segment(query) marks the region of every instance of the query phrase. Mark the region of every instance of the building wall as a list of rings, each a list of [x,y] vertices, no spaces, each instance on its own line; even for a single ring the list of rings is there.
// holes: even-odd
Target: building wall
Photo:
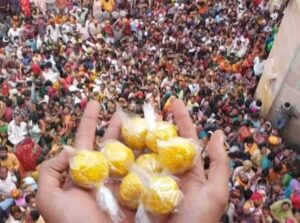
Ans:
[[[263,102],[262,116],[272,121],[276,115],[276,110],[285,102],[290,102],[300,113],[300,0],[290,0],[289,4],[285,10],[283,19],[273,47],[268,59],[265,63],[265,69],[257,88],[256,95],[257,98],[261,98]],[[292,119],[284,133],[290,143],[295,143],[300,145],[300,119]]]

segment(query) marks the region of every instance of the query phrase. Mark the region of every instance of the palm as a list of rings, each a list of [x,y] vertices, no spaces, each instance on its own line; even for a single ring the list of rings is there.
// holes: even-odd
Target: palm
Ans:
[[[184,175],[180,177],[180,187],[184,193],[184,198],[178,207],[178,212],[166,217],[157,220],[161,222],[179,223],[184,222],[217,222],[223,213],[227,202],[228,195],[227,184],[229,177],[228,159],[223,144],[223,132],[217,131],[211,138],[207,148],[211,163],[208,177],[205,176],[202,159],[199,158],[194,168]],[[68,159],[71,154],[65,151],[54,161],[47,161],[41,171],[39,195],[38,197],[40,208],[47,221],[51,223],[70,222],[109,222],[109,218],[99,207],[96,201],[96,192],[84,190],[74,185],[69,176],[61,187],[61,176],[68,166]],[[75,138],[75,148],[80,149],[88,149],[93,148],[94,142],[94,134],[99,111],[99,104],[95,102],[89,102],[83,116]],[[175,99],[172,103],[172,110],[179,132],[182,137],[191,138],[197,140],[197,136],[196,131],[192,128],[193,124],[185,107],[182,101]],[[120,139],[120,135],[121,123],[117,115],[113,115],[103,140]],[[123,213],[125,214],[124,223],[134,222],[135,212],[123,208]],[[115,183],[109,183],[108,187],[116,194],[118,190],[119,184]],[[51,204],[49,209],[48,200],[41,194],[48,194]],[[64,209],[69,210],[68,216],[61,212]],[[52,213],[58,213],[55,217]],[[48,188],[47,184],[53,186]]]
[[[229,170],[228,159],[223,146],[223,133],[219,131],[211,138],[207,148],[210,158],[212,159],[211,166],[208,178],[205,175],[201,158],[197,162],[194,168],[184,175],[180,177],[180,187],[182,190],[184,195],[184,199],[178,208],[178,212],[168,217],[161,219],[161,222],[183,222],[196,214],[191,214],[194,209],[198,214],[199,217],[197,217],[185,222],[196,222],[199,218],[207,215],[207,213],[216,213],[211,220],[212,222],[221,217],[224,212],[228,196],[228,191],[226,185],[229,178]],[[192,128],[192,122],[181,100],[175,100],[172,107],[172,111],[181,136],[183,137],[197,139],[196,131]],[[121,123],[117,116],[114,116],[104,137],[104,140],[116,139],[120,140],[120,133]],[[133,222],[135,212],[130,211],[123,209],[126,216],[125,222]],[[210,222],[208,217],[205,217],[203,221]],[[114,185],[114,191],[118,189],[118,185]]]

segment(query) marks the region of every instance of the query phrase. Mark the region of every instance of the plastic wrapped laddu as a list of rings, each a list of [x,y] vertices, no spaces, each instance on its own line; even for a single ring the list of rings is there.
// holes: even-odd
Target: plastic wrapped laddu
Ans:
[[[109,175],[109,163],[106,158],[101,152],[90,150],[77,150],[69,160],[70,171],[70,175],[74,183],[79,186],[86,189],[96,189],[97,191],[96,197],[100,208],[108,213],[114,223],[121,222],[123,218],[123,214],[115,198],[110,190],[104,186],[104,182],[108,179]]]
[[[162,121],[156,121],[156,117],[155,112],[153,106],[149,103],[145,103],[143,107],[144,114],[147,127],[147,132],[145,140],[147,148],[151,149],[153,152],[158,153],[157,139],[158,140],[168,140],[174,137],[178,137],[177,128],[175,125],[168,122]]]
[[[132,210],[136,210],[138,207],[140,199],[140,197],[144,187],[143,183],[138,174],[134,172],[129,172],[122,180],[120,185],[119,192],[119,200],[121,204]]]
[[[153,153],[147,153],[149,154],[144,154],[140,155],[136,161],[136,164],[142,168],[146,171],[151,174],[160,173],[161,173],[162,169],[162,167],[159,161],[159,157],[157,154]]]
[[[77,185],[84,188],[91,189],[98,187],[101,184],[108,178],[109,174],[109,164],[107,160],[103,154],[97,151],[87,150],[80,150],[75,153],[73,157],[69,160],[70,168],[70,173],[73,180]]]
[[[147,211],[155,215],[166,215],[172,213],[178,205],[181,200],[183,196],[178,184],[174,178],[168,175],[153,175],[150,179],[149,185],[146,185],[142,193],[141,198],[141,202],[144,206]]]
[[[139,165],[133,165],[131,171],[136,174],[136,175],[143,186],[141,192],[139,196],[139,203],[138,210],[136,214],[136,223],[151,222],[151,219],[160,216],[167,215],[175,211],[178,205],[182,199],[183,195],[175,178],[170,175],[162,174],[151,174],[138,166]]]
[[[164,170],[172,174],[183,174],[194,166],[201,149],[200,145],[192,140],[180,137],[176,137],[165,141],[161,140],[158,140],[157,143],[159,150],[159,160]]]
[[[145,139],[147,133],[147,129],[145,119],[142,118],[136,115],[132,115],[128,114],[125,113],[120,106],[117,106],[117,111],[122,123],[121,133],[124,143],[130,148],[134,150],[142,150],[146,148],[146,144]]]
[[[141,193],[142,193],[144,187],[142,181],[137,173],[131,171],[122,179],[119,190],[119,200],[121,204],[132,210],[136,210],[138,207]],[[138,166],[150,174],[161,173],[162,169],[162,168],[159,162],[158,155],[154,153],[151,153],[147,154],[143,154],[139,156],[135,163]]]
[[[122,179],[119,190],[119,199],[120,203],[130,209],[135,210],[138,208],[141,193],[142,193],[144,187],[142,181],[137,173],[131,171]],[[150,174],[154,174],[161,173],[162,169],[158,159],[158,155],[154,153],[150,153],[148,154],[144,154],[138,157],[138,158],[134,164],[148,173]]]
[[[101,145],[100,144],[101,151],[108,161],[110,168],[110,176],[113,177],[123,177],[127,174],[131,164],[134,162],[135,158],[133,151],[128,147],[122,143],[116,140],[110,140]]]

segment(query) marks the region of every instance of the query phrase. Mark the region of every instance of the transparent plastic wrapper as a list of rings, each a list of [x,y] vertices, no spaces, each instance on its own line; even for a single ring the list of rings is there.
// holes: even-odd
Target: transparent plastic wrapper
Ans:
[[[138,207],[140,199],[140,196],[144,188],[143,183],[138,174],[134,172],[129,172],[122,180],[120,185],[119,192],[119,200],[121,204],[132,210],[136,210]]]
[[[159,161],[159,156],[155,153],[148,153],[150,154],[146,154],[140,155],[136,161],[136,164],[142,168],[149,173],[153,174],[156,173],[161,173],[162,169],[162,167]]]
[[[176,208],[182,199],[183,195],[176,180],[171,175],[161,174],[151,174],[141,168],[137,165],[133,165],[131,171],[137,175],[143,186],[139,198],[139,205],[138,210],[136,214],[136,222],[138,223],[151,222],[151,217],[155,217],[169,214],[175,211]],[[147,214],[151,214],[151,216]]]
[[[137,209],[139,204],[140,198],[140,196],[144,188],[143,183],[138,174],[132,171],[131,171],[122,179],[119,190],[119,199],[120,203],[130,209],[135,210]],[[150,153],[148,154],[144,154],[140,156],[139,156],[134,165],[135,165],[142,169],[148,173],[151,174],[159,173],[163,170],[160,164],[158,159],[158,155],[154,153]]]
[[[167,140],[178,136],[177,129],[177,128],[174,124],[168,123],[170,122],[160,121],[156,122],[156,117],[154,109],[151,104],[147,103],[143,105],[143,107],[147,128],[147,132],[145,140],[147,148],[151,149],[153,152],[158,153],[157,139],[158,140]]]
[[[97,151],[87,150],[80,150],[76,152],[69,162],[70,166],[70,173],[73,180],[76,184],[83,188],[92,189],[97,187],[101,184],[108,178],[109,174],[109,164],[107,160],[103,154]]]
[[[190,139],[180,137],[176,137],[166,141],[158,140],[157,142],[159,150],[159,161],[162,165],[163,169],[172,174],[182,174],[187,171],[194,166],[198,156],[201,152],[201,148],[199,144]]]
[[[121,134],[124,141],[127,146],[134,150],[142,150],[146,148],[145,138],[147,133],[147,129],[145,119],[142,118],[136,115],[132,115],[126,114],[118,105],[117,110],[122,123]]]
[[[110,176],[113,177],[123,177],[127,174],[131,164],[134,162],[135,158],[133,151],[128,147],[122,143],[116,140],[110,140],[100,145],[101,151],[108,161],[110,169]]]
[[[86,189],[96,189],[97,191],[96,197],[100,208],[107,212],[110,216],[114,223],[118,223],[121,222],[124,216],[115,198],[110,190],[104,186],[104,182],[108,179],[109,175],[109,163],[106,158],[101,152],[90,150],[77,150],[69,160],[70,171],[70,175],[75,184]]]

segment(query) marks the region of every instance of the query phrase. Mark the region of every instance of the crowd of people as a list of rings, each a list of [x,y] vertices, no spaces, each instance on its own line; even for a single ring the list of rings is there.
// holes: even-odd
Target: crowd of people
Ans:
[[[150,102],[164,119],[171,122],[173,118],[170,109],[170,99],[174,96],[183,100],[191,116],[200,141],[205,149],[213,130],[222,129],[227,137],[227,147],[232,173],[229,183],[230,196],[227,210],[220,222],[243,223],[300,222],[300,160],[292,148],[288,147],[281,134],[289,120],[298,116],[292,105],[286,101],[279,110],[277,118],[272,124],[259,116],[263,101],[254,98],[255,90],[264,69],[264,61],[272,48],[287,2],[283,0],[180,0],[176,1],[160,0],[82,0],[42,0],[38,1],[14,0],[0,2],[0,170],[0,203],[1,213],[0,222],[42,222],[35,200],[39,167],[42,162],[58,154],[64,145],[72,145],[77,127],[88,100],[100,101],[101,109],[97,125],[95,147],[99,145],[118,103],[124,110],[142,115],[142,107],[145,101]],[[205,168],[209,167],[209,159],[205,157]]]

